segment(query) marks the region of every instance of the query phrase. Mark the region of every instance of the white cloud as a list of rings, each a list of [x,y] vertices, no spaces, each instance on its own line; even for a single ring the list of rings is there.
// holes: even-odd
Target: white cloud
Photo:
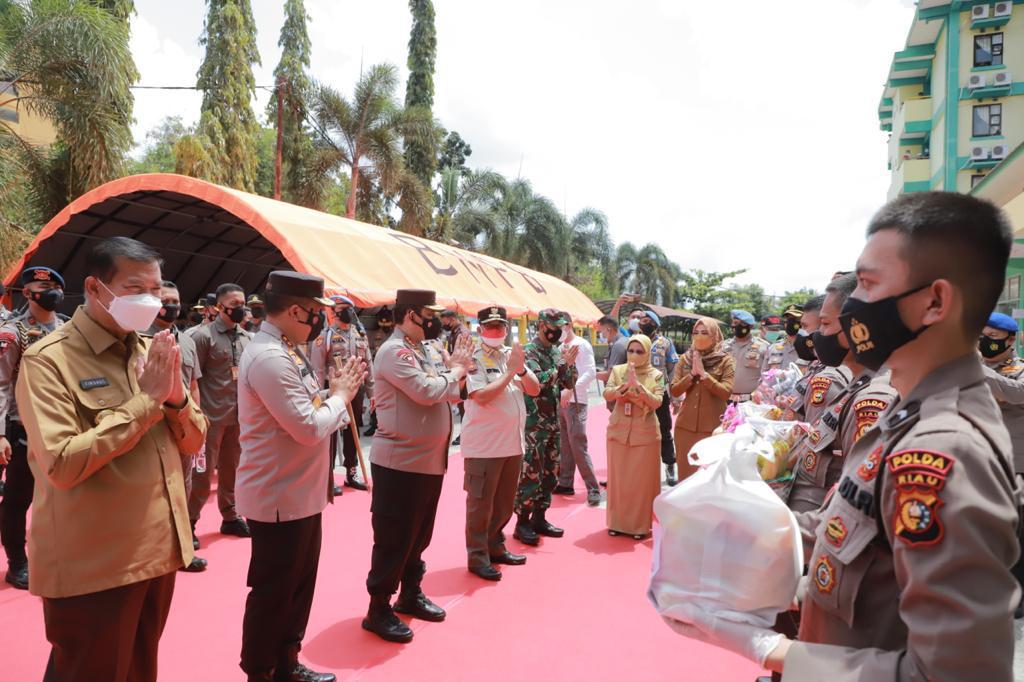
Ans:
[[[892,52],[902,48],[913,12],[909,0],[795,0],[769,4],[759,0],[707,1],[522,0],[516,3],[434,0],[438,35],[435,112],[447,128],[458,130],[474,149],[472,164],[515,176],[520,169],[536,188],[571,213],[587,205],[606,211],[616,240],[655,241],[684,266],[721,270],[750,268],[742,280],[762,283],[771,293],[804,286],[822,288],[833,270],[852,267],[869,214],[883,203],[889,179],[885,166],[885,136],[878,129],[876,109]],[[410,19],[405,1],[307,0],[313,49],[313,77],[350,93],[361,67],[384,61],[398,65],[404,79]],[[195,40],[203,29],[203,0],[172,3],[138,0],[132,41],[144,82],[192,83],[202,54]],[[198,96],[138,94],[136,103],[137,139],[164,115],[177,113],[192,121],[198,116]],[[270,84],[279,53],[276,43],[282,17],[280,0],[254,0],[263,63],[256,81]]]

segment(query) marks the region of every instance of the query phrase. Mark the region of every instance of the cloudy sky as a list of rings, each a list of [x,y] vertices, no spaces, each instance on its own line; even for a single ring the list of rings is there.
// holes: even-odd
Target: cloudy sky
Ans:
[[[771,294],[806,286],[821,289],[833,271],[852,267],[868,217],[884,202],[889,182],[884,132],[879,131],[876,110],[892,53],[902,48],[914,12],[911,0],[631,0],[434,0],[438,41],[434,113],[449,130],[457,130],[473,147],[470,165],[525,177],[569,214],[589,205],[606,212],[615,241],[657,242],[684,267],[711,270],[750,270],[736,281],[761,283]],[[312,77],[350,93],[363,65],[389,61],[399,66],[404,78],[410,19],[406,0],[306,0],[312,45]],[[202,57],[198,40],[204,21],[205,0],[136,0],[132,45],[143,85],[192,85]],[[136,91],[136,141],[165,116],[180,115],[188,123],[198,119],[200,96],[189,92]],[[283,17],[283,0],[252,0],[263,64],[256,68],[256,83],[270,86],[280,51],[276,44]],[[257,112],[262,112],[268,93],[258,92]]]

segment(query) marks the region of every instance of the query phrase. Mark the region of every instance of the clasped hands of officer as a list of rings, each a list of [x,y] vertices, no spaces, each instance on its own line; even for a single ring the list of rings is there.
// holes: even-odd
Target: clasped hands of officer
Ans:
[[[525,370],[525,351],[522,345],[515,341],[512,345],[508,360],[508,370],[517,375]]]
[[[180,348],[169,330],[164,330],[154,336],[146,357],[138,366],[138,384],[140,389],[151,397],[155,403],[179,409],[186,404],[185,388],[181,373],[181,353]]]
[[[461,334],[456,340],[455,345],[448,361],[448,366],[457,380],[461,380],[472,371],[474,363],[472,357],[474,349],[474,342],[472,338],[469,334]]]
[[[337,367],[331,368],[329,376],[329,396],[338,397],[347,405],[356,396],[367,375],[367,367],[364,360],[356,356],[351,356]]]

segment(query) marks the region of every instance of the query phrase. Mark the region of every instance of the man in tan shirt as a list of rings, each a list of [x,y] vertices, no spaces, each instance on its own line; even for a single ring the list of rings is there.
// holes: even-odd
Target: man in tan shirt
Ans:
[[[136,240],[118,237],[98,243],[86,260],[85,303],[68,322],[25,352],[15,393],[28,439],[31,469],[35,477],[35,505],[29,539],[30,592],[42,597],[46,636],[53,646],[45,680],[89,681],[156,680],[158,643],[169,611],[176,570],[190,563],[193,553],[179,452],[196,452],[205,436],[205,421],[182,382],[180,351],[169,331],[158,332],[150,342],[137,334],[151,325],[161,307],[161,262],[158,253]]]

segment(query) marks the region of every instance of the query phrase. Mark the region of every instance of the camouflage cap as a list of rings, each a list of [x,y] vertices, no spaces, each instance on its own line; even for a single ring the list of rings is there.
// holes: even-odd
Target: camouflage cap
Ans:
[[[553,326],[562,326],[568,323],[568,321],[563,312],[553,308],[547,308],[539,312],[538,317],[540,321]]]

